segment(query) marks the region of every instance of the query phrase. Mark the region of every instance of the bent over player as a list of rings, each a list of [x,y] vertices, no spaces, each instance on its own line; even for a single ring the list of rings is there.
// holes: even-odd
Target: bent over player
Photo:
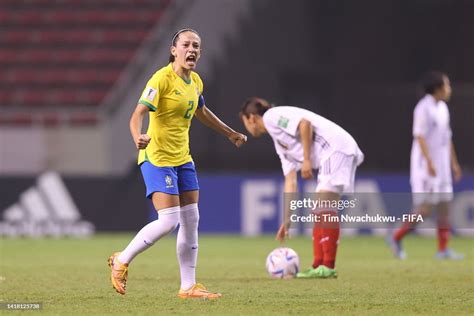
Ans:
[[[206,107],[203,95],[203,84],[198,74],[193,71],[201,55],[201,40],[197,32],[191,29],[184,29],[175,33],[172,39],[170,63],[156,72],[148,82],[130,119],[130,130],[136,146],[139,151],[138,160],[146,187],[146,195],[152,202],[160,217],[143,227],[125,249],[110,256],[108,262],[111,269],[111,277],[112,285],[119,294],[125,294],[128,274],[128,266],[137,255],[174,230],[180,224],[177,239],[177,254],[181,277],[181,287],[177,295],[181,298],[203,298],[210,299],[219,298],[222,294],[209,292],[202,284],[196,283],[195,274],[198,251],[198,232],[199,212],[198,207],[199,189],[195,167],[189,149],[189,128],[194,115],[205,125],[221,133],[238,147],[245,143],[246,136],[233,130],[221,121]],[[149,114],[149,124],[147,134],[141,134],[142,122],[146,114]]]
[[[272,137],[276,151],[280,159],[285,178],[284,189],[285,193],[297,192],[297,172],[301,171],[302,178],[307,179],[313,178],[313,169],[319,169],[317,178],[318,182],[316,189],[318,199],[338,201],[342,193],[353,193],[356,167],[362,163],[364,156],[353,137],[341,127],[326,118],[304,109],[290,106],[272,106],[266,100],[256,97],[251,97],[245,101],[240,112],[240,116],[247,130],[252,136],[257,137],[267,133]],[[332,223],[330,226],[315,224],[313,231],[313,250],[314,260],[312,266],[309,270],[296,274],[298,278],[321,278],[336,277],[337,273],[335,269],[336,256],[339,239],[339,223]],[[290,213],[285,210],[285,215],[276,237],[279,241],[283,241],[287,235],[290,223]],[[319,210],[320,214],[333,212],[333,210]]]

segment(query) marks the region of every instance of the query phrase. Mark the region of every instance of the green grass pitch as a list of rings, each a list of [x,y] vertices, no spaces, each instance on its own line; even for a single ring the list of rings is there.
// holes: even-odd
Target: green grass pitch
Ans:
[[[160,241],[153,247],[136,258],[129,270],[129,280],[126,296],[119,296],[111,287],[106,260],[111,253],[124,247],[133,235],[99,235],[87,240],[55,239],[30,240],[26,239],[0,239],[0,303],[24,302],[28,303],[43,302],[43,310],[26,312],[32,315],[105,315],[109,314],[158,315],[181,314],[202,315],[206,314],[215,315],[345,314],[382,315],[402,314],[451,315],[471,314],[474,310],[474,239],[464,238],[453,238],[450,246],[467,255],[464,261],[438,261],[433,258],[436,247],[436,238],[408,237],[404,243],[409,256],[407,261],[394,260],[381,237],[348,237],[341,240],[337,265],[340,278],[329,280],[272,280],[268,278],[265,269],[265,259],[267,254],[278,245],[271,236],[256,238],[247,238],[228,236],[201,236],[198,269],[198,281],[204,283],[209,289],[222,292],[224,297],[218,301],[182,300],[176,297],[179,285],[179,273],[175,250],[175,236],[170,236]],[[300,257],[302,268],[309,267],[312,258],[311,241],[306,237],[291,239],[286,245],[296,250]],[[25,312],[1,310],[1,315],[13,315]]]

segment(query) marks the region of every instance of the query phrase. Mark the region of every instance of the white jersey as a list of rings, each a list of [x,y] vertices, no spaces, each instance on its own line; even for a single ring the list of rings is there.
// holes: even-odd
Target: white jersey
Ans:
[[[427,166],[427,162],[422,153],[419,143],[415,138],[421,136],[426,140],[427,148],[437,174],[435,178],[430,179],[440,183],[451,183],[451,169],[450,165],[451,143],[452,132],[450,125],[450,117],[448,107],[444,101],[436,101],[432,95],[427,94],[419,101],[414,110],[413,129],[413,141],[411,155],[411,161],[410,176],[412,185],[417,181],[425,181],[429,178]]]
[[[313,130],[313,143],[311,156],[312,166],[314,169],[318,169],[323,161],[330,157],[334,152],[339,152],[349,156],[354,156],[358,166],[363,160],[363,155],[356,142],[352,136],[342,128],[333,122],[325,118],[310,111],[301,108],[288,106],[277,106],[266,111],[263,116],[263,121],[266,129],[274,141],[275,149],[281,160],[283,172],[286,176],[292,170],[300,171],[304,156],[298,125],[303,118],[311,123]]]

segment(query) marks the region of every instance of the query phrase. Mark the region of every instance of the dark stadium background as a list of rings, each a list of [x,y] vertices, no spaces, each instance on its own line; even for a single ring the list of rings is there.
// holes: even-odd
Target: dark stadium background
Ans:
[[[412,111],[420,95],[417,86],[420,76],[428,70],[439,69],[450,75],[453,87],[453,96],[450,105],[452,127],[460,161],[464,168],[470,170],[474,169],[474,159],[472,123],[474,116],[474,100],[472,85],[474,78],[474,39],[473,3],[469,1],[351,1],[281,1],[276,5],[258,9],[242,26],[242,41],[232,43],[224,47],[225,57],[217,67],[213,77],[206,85],[206,101],[224,120],[241,127],[236,113],[246,96],[261,96],[281,105],[293,105],[308,108],[340,124],[353,135],[367,156],[361,170],[395,172],[408,172],[411,143]],[[192,135],[192,149],[201,168],[235,170],[236,168],[259,171],[279,169],[279,159],[272,154],[272,142],[251,141],[240,153],[227,146],[226,140],[204,129],[195,126]]]

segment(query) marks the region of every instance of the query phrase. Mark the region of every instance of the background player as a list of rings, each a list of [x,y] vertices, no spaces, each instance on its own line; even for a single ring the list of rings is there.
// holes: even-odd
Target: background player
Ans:
[[[437,209],[438,250],[436,257],[440,259],[462,259],[463,255],[457,253],[447,247],[450,231],[448,216],[449,203],[453,197],[453,190],[451,169],[452,169],[455,181],[460,181],[462,174],[452,139],[449,110],[447,104],[451,96],[452,91],[449,78],[446,74],[436,71],[431,71],[424,76],[422,84],[425,95],[419,101],[414,109],[413,130],[413,141],[411,155],[410,179],[413,195],[414,206],[417,213],[424,216],[429,215],[433,207]],[[395,256],[400,259],[405,259],[406,255],[402,248],[401,242],[404,236],[414,228],[415,223],[406,222],[393,236],[389,236],[388,242]]]
[[[204,124],[226,136],[237,148],[246,142],[246,136],[233,130],[217,118],[205,105],[203,94],[203,84],[198,74],[193,71],[201,55],[201,40],[197,32],[191,29],[184,29],[175,33],[172,40],[170,63],[155,73],[147,84],[130,120],[130,130],[137,148],[140,150],[138,160],[146,186],[146,196],[152,200],[155,208],[159,214],[159,218],[142,228],[131,242],[122,252],[114,253],[109,259],[112,284],[118,293],[125,294],[128,271],[128,266],[134,257],[148,248],[161,238],[174,230],[180,224],[177,240],[177,253],[181,276],[181,286],[178,296],[182,298],[192,298],[196,297],[212,299],[220,297],[220,293],[211,293],[194,279],[198,250],[198,230],[199,212],[198,208],[199,190],[195,168],[189,150],[189,128],[194,114]],[[142,134],[142,121],[149,112],[149,126],[146,134]]]
[[[301,171],[301,175],[305,179],[313,178],[313,169],[319,169],[316,191],[320,200],[339,200],[342,193],[348,193],[353,192],[355,174],[357,166],[362,162],[364,157],[356,142],[351,135],[338,125],[323,117],[307,110],[289,106],[272,107],[266,100],[252,96],[243,104],[240,116],[248,132],[256,138],[267,132],[273,139],[276,151],[280,158],[285,179],[284,189],[285,193],[297,192],[297,171]],[[330,223],[332,225],[316,224],[313,229],[313,248],[314,260],[312,266],[309,270],[296,274],[300,278],[319,278],[336,277],[335,263],[339,236],[339,223]],[[290,224],[290,213],[286,207],[283,221],[276,236],[278,240],[283,241],[287,235]],[[320,210],[319,214],[336,212],[333,210]]]

